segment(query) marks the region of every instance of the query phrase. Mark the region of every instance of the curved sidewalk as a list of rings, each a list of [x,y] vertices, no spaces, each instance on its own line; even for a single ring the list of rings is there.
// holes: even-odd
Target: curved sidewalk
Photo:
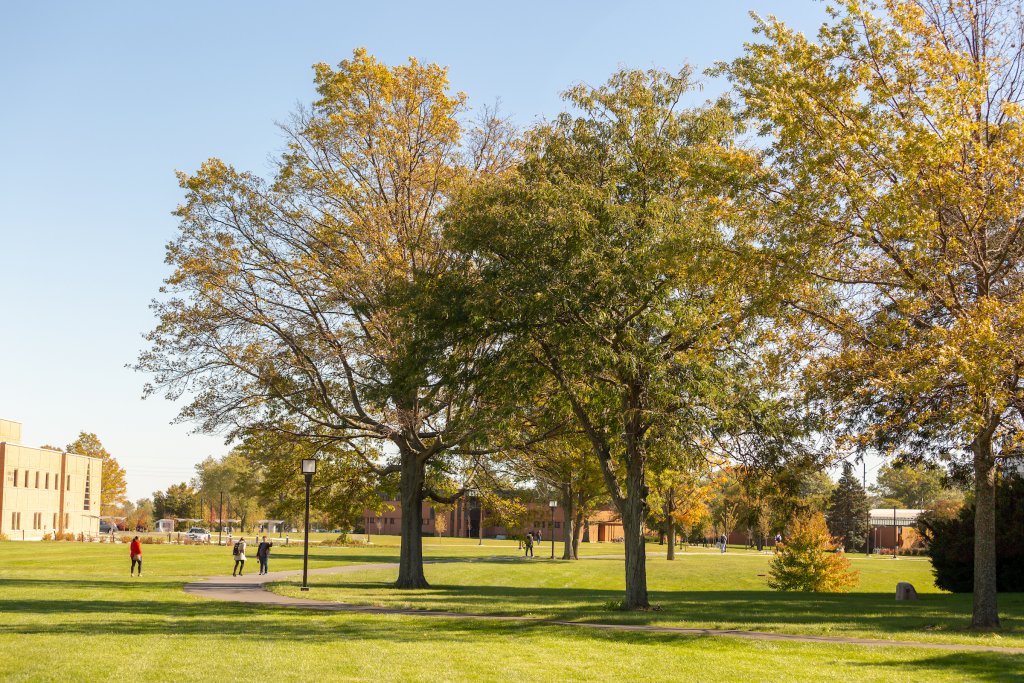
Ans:
[[[210,599],[321,611],[424,617],[436,617],[507,622],[526,622],[610,631],[664,633],[681,635],[730,637],[756,640],[859,645],[875,647],[909,647],[950,651],[992,652],[1006,654],[1024,654],[1024,647],[1014,647],[841,637],[805,635],[727,629],[598,623],[516,616],[379,607],[290,597],[266,591],[265,584],[301,576],[301,569],[264,575],[252,574],[236,577],[219,576],[209,577],[205,581],[186,584],[183,589],[186,593]],[[396,569],[397,563],[356,564],[310,570],[309,575],[327,575],[369,570]]]

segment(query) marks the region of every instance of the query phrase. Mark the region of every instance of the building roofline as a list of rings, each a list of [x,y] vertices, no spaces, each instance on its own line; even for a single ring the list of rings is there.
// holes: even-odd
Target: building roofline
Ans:
[[[72,455],[76,457],[87,458],[102,462],[102,458],[95,456],[91,456],[83,454],[66,451],[47,448],[34,447],[12,442],[0,441],[0,445],[9,445],[24,449],[64,455]]]

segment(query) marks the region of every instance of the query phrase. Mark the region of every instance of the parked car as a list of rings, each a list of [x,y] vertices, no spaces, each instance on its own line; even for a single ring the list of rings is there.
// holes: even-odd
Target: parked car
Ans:
[[[211,538],[210,533],[205,529],[196,527],[192,527],[186,534],[184,539],[195,542],[209,543]]]

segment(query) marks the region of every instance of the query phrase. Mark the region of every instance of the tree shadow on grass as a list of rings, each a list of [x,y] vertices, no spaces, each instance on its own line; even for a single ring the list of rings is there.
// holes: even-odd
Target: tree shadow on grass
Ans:
[[[1024,683],[1024,655],[994,655],[990,653],[954,652],[952,653],[913,659],[896,659],[884,662],[858,663],[854,666],[888,667],[905,674],[911,672],[917,673],[917,679],[923,681],[932,680],[936,675],[955,673],[962,675],[964,680],[1011,682]]]
[[[599,653],[612,644],[651,648],[671,647],[676,655],[684,655],[689,648],[707,649],[708,637],[691,635],[575,629],[528,621],[506,622],[449,618],[399,618],[347,613],[320,613],[259,605],[184,599],[177,601],[131,600],[5,600],[0,605],[7,617],[0,622],[0,635],[66,635],[88,637],[198,636],[212,646],[223,640],[225,648],[240,638],[253,638],[272,645],[336,642],[348,648],[384,642],[403,644],[459,642],[494,648],[506,642],[510,648],[522,637],[559,635],[572,648],[592,648]],[[1024,681],[1024,656],[995,653],[953,653],[921,657],[919,650],[905,657],[894,655],[892,661],[855,663],[864,667],[889,667],[900,672],[915,670],[923,681],[932,679],[931,674],[957,672],[977,680],[1004,681]],[[715,639],[717,647],[751,648],[760,646],[747,640]],[[820,645],[794,643],[791,647],[808,649],[807,655],[796,652],[798,656],[820,657]],[[37,615],[46,615],[45,623],[32,618]],[[773,642],[772,651],[787,647]],[[665,656],[665,650],[651,649]]]
[[[348,594],[334,597],[340,601],[438,611],[533,616],[574,621],[655,625],[673,625],[775,631],[804,626],[806,632],[823,632],[839,636],[849,632],[874,631],[893,639],[916,640],[928,632],[954,634],[982,642],[993,640],[993,635],[969,630],[971,595],[923,594],[918,601],[896,602],[890,593],[815,594],[760,591],[652,591],[651,601],[659,610],[627,613],[616,608],[623,595],[619,590],[448,584],[436,583],[423,591],[395,591],[390,583],[338,580],[318,581],[311,596],[316,598],[316,589],[341,589]],[[1006,595],[1002,601],[1003,636],[1024,636],[1024,612],[1020,595]]]
[[[179,589],[190,580],[184,577],[174,580],[154,580],[138,578],[125,577],[121,579],[37,579],[15,578],[0,578],[0,596],[4,596],[3,590],[33,589],[50,590],[57,595],[69,590],[106,590],[143,591],[153,589]],[[0,597],[0,605],[5,601]]]
[[[310,553],[310,561],[322,562],[335,562],[341,564],[363,564],[398,563],[399,555],[396,548],[396,552],[375,554],[361,553],[357,554],[334,551],[322,552],[318,550]],[[518,554],[486,556],[482,557],[463,554],[438,553],[423,557],[426,563],[455,562],[480,563],[516,561]],[[275,547],[271,552],[271,561],[284,559],[301,561],[303,557],[302,546],[290,546],[286,552]]]

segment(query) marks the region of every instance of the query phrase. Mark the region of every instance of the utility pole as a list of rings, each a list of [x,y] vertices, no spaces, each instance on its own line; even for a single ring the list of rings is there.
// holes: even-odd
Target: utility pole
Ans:
[[[869,524],[867,530],[867,537],[865,541],[865,552],[866,556],[870,557],[871,535],[870,514],[869,510]],[[867,496],[866,481],[866,459],[861,455],[863,469],[862,484],[865,494]]]

